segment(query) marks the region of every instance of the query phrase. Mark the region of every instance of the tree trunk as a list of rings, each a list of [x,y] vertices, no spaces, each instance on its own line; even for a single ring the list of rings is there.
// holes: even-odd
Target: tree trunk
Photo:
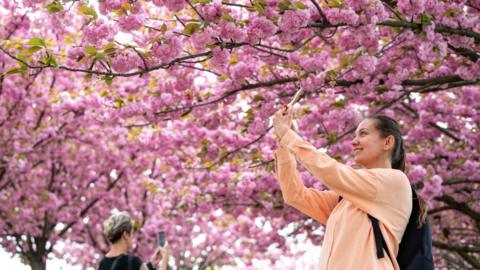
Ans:
[[[29,260],[29,264],[32,270],[46,270],[46,261],[43,260],[41,256],[30,256]]]

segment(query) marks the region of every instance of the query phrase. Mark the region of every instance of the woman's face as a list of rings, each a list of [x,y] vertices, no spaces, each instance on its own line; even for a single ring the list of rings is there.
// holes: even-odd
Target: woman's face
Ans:
[[[355,132],[355,137],[352,141],[352,145],[355,162],[367,168],[370,168],[386,158],[388,158],[388,148],[386,148],[386,138],[382,138],[379,131],[376,127],[376,119],[365,119],[360,123]]]

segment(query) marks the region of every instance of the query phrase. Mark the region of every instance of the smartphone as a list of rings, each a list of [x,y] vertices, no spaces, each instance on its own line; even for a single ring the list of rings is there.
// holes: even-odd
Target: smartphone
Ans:
[[[290,108],[297,102],[298,102],[298,101],[303,93],[303,90],[301,89],[297,91],[292,99],[288,105],[289,109]]]
[[[158,246],[163,247],[165,246],[165,236],[164,231],[159,231],[157,236]]]

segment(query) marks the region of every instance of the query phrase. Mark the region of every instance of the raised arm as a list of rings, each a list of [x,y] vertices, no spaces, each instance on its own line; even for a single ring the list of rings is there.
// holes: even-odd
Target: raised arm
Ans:
[[[294,156],[285,148],[279,148],[275,153],[276,171],[277,179],[280,185],[285,202],[305,214],[311,217],[321,223],[326,224],[328,217],[338,202],[339,197],[335,192],[329,191],[322,191],[312,188],[305,187],[301,179],[298,171],[296,167],[297,164]]]
[[[300,138],[294,131],[288,130],[283,136],[280,141],[280,145],[292,153],[301,164],[327,187],[346,199],[350,201],[366,211],[370,213],[371,202],[377,197],[377,189],[380,181],[378,175],[372,170],[355,169],[339,162],[318,150],[314,146]]]

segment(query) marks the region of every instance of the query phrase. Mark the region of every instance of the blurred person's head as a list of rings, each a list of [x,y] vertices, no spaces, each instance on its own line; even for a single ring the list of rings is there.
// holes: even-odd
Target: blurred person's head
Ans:
[[[131,250],[133,243],[132,237],[133,229],[132,220],[127,212],[120,212],[112,214],[107,220],[105,220],[103,224],[104,234],[107,240],[112,244],[121,244],[126,245],[127,250]]]

